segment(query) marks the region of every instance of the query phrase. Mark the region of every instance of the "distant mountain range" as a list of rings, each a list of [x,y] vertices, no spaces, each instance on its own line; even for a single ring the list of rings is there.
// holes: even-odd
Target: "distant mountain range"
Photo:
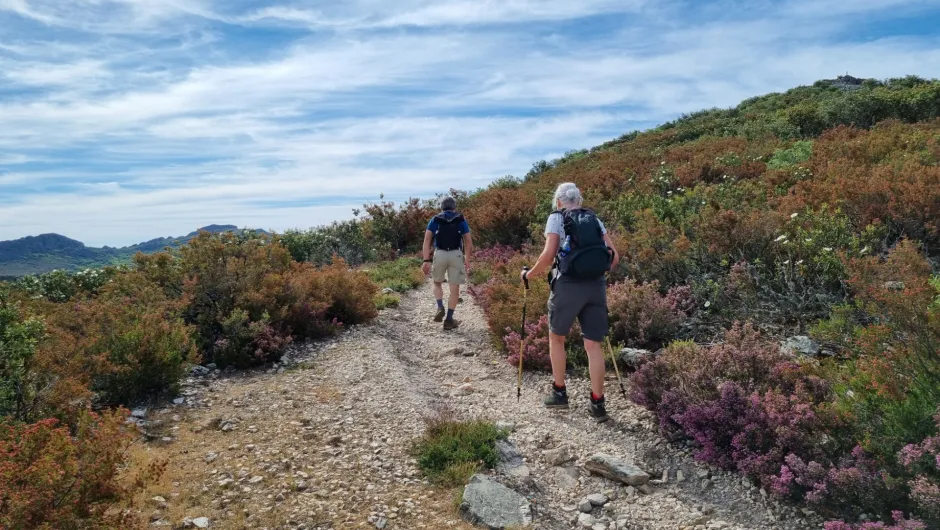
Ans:
[[[217,233],[241,230],[235,225],[217,225],[213,224],[199,229],[185,236],[159,238],[122,248],[104,247],[87,247],[83,243],[58,234],[45,234],[8,241],[0,241],[0,279],[21,277],[25,275],[46,273],[56,269],[67,270],[75,270],[88,267],[97,267],[127,263],[137,252],[152,253],[160,251],[167,247],[174,247],[186,243],[201,231]]]

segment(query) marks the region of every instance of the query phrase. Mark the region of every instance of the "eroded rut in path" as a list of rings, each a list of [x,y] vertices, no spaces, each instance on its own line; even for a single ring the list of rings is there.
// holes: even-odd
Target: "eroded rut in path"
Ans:
[[[384,311],[374,323],[353,329],[331,342],[294,348],[287,365],[268,371],[189,380],[187,403],[158,412],[175,441],[163,446],[150,447],[138,458],[168,457],[171,467],[164,480],[147,491],[147,514],[158,524],[175,525],[187,518],[207,517],[214,528],[380,528],[409,529],[470,528],[456,513],[453,493],[426,483],[409,454],[412,442],[423,433],[423,418],[441,401],[468,417],[480,416],[516,425],[509,439],[525,459],[522,468],[492,474],[496,480],[525,495],[532,502],[535,529],[607,528],[648,529],[795,529],[822,528],[815,518],[767,500],[761,491],[734,475],[717,472],[695,464],[687,450],[669,446],[656,434],[653,416],[616,394],[613,373],[608,382],[610,423],[599,425],[588,417],[586,407],[587,381],[574,378],[569,383],[573,407],[566,412],[546,412],[539,400],[549,380],[545,374],[525,374],[522,400],[516,402],[515,371],[490,345],[483,314],[470,300],[458,307],[459,330],[447,332],[431,321],[433,310],[429,285],[403,297],[400,308]],[[583,463],[595,453],[606,453],[639,465],[657,479],[644,492],[587,474]],[[591,494],[604,494],[611,500],[585,517],[578,512],[578,503]]]

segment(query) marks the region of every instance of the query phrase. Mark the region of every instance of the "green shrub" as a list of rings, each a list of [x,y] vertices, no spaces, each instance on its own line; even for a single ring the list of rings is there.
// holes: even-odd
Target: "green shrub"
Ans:
[[[34,358],[38,346],[44,335],[44,326],[40,319],[26,315],[19,303],[14,300],[5,285],[0,284],[0,417],[13,417],[21,420],[29,417],[36,404],[38,391],[36,374],[34,368]]]
[[[426,475],[433,480],[449,486],[457,486],[464,483],[481,468],[493,468],[498,462],[497,440],[505,438],[506,434],[495,427],[493,423],[482,420],[461,421],[456,419],[451,411],[436,411],[435,416],[426,420],[427,425],[425,435],[416,443],[415,452],[419,466]]]
[[[112,280],[120,270],[112,267],[101,269],[86,269],[73,273],[61,270],[56,270],[49,273],[21,278],[16,284],[17,288],[24,291],[33,297],[43,298],[55,302],[66,302],[78,296],[94,294],[102,287]]]
[[[381,288],[387,288],[399,293],[403,293],[416,288],[424,283],[425,277],[421,269],[422,260],[415,257],[409,257],[396,260],[371,264],[365,267],[370,279]]]
[[[374,243],[367,238],[361,221],[355,219],[349,221],[335,222],[329,225],[309,229],[304,231],[298,230],[288,230],[279,236],[279,240],[288,250],[293,258],[298,262],[309,261],[319,266],[331,263],[335,255],[352,265],[358,265],[376,259],[378,254]]]
[[[380,293],[375,295],[375,304],[377,309],[381,310],[389,308],[397,308],[399,305],[401,300],[400,296],[394,293]]]
[[[778,149],[767,163],[768,169],[784,169],[804,163],[808,161],[812,155],[813,141],[798,141],[790,147],[786,149]]]

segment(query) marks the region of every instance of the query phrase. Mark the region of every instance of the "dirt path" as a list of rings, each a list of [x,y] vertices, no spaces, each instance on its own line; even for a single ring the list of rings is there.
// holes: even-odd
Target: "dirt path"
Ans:
[[[188,381],[186,402],[151,413],[148,418],[164,422],[165,435],[173,440],[137,448],[135,458],[143,462],[156,458],[170,459],[167,476],[143,495],[144,516],[153,519],[152,526],[176,526],[186,518],[206,517],[214,528],[263,528],[320,529],[365,528],[415,529],[469,528],[455,511],[455,495],[424,482],[408,450],[423,430],[422,418],[442,401],[468,417],[479,416],[516,425],[510,439],[526,459],[525,467],[496,479],[528,497],[533,505],[534,529],[571,529],[587,522],[589,528],[668,529],[794,529],[821,528],[819,521],[765,499],[761,492],[736,476],[712,471],[694,464],[687,449],[669,446],[656,434],[651,415],[614,394],[615,380],[608,380],[610,422],[599,426],[586,415],[586,380],[571,379],[572,410],[548,412],[539,403],[548,381],[546,374],[526,374],[521,402],[516,401],[515,372],[490,346],[483,315],[472,302],[459,305],[460,330],[446,333],[431,321],[433,310],[429,285],[403,297],[401,308],[384,311],[374,323],[351,330],[331,342],[294,348],[281,367],[266,371],[194,378]],[[585,474],[581,465],[590,456],[601,451],[637,463],[663,481],[642,492]],[[578,521],[577,505],[587,494],[605,493],[612,501],[593,512],[593,521]],[[546,461],[564,447],[573,459],[556,466]],[[458,388],[468,381],[472,389]]]

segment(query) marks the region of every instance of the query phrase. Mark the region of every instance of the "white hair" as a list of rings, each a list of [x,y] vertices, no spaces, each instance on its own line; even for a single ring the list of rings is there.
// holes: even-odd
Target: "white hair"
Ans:
[[[566,208],[577,208],[581,207],[583,200],[581,192],[574,183],[563,183],[558,186],[554,194],[554,200],[556,203],[560,201],[562,206]]]

